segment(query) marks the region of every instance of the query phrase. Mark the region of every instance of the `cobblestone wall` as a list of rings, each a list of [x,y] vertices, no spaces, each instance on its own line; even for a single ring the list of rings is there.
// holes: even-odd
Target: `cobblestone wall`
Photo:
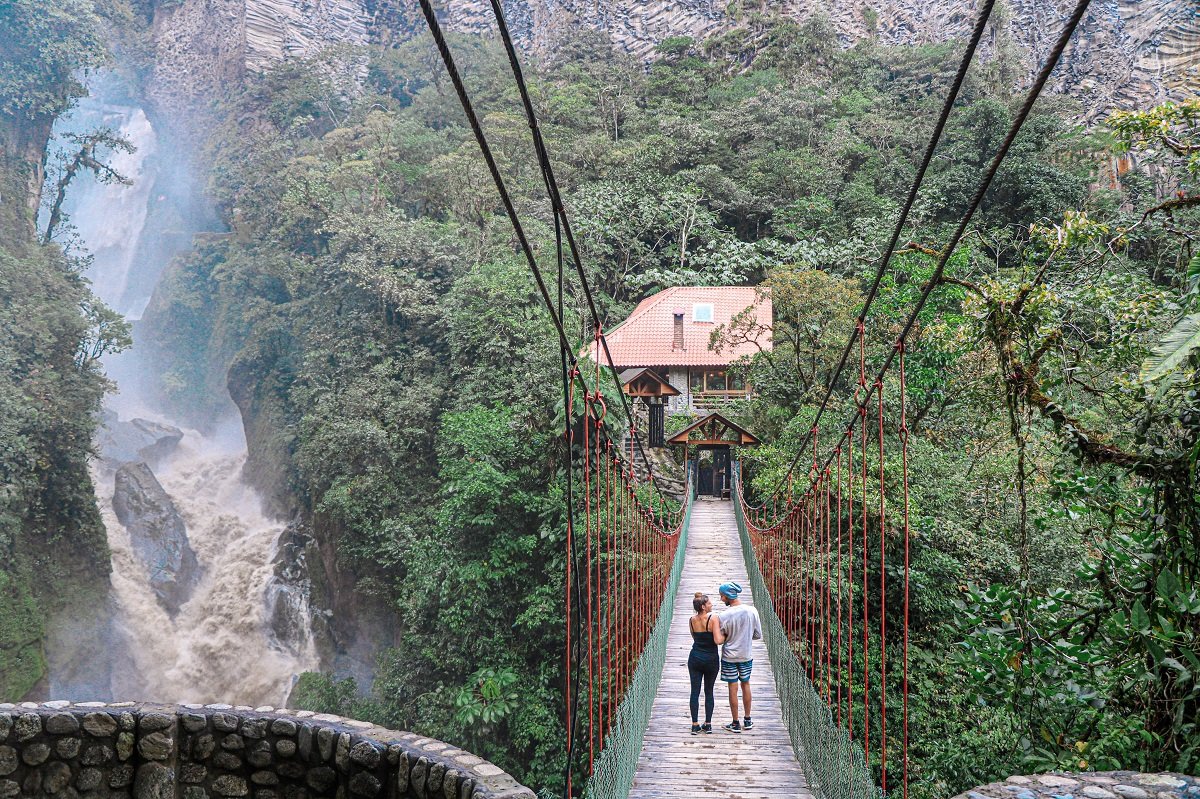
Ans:
[[[0,704],[0,799],[29,796],[99,799],[316,799],[534,799],[534,794],[496,766],[451,745],[409,733],[393,732],[362,722],[312,712],[215,705],[161,705],[126,703],[69,703],[63,702]]]
[[[1200,799],[1200,778],[1171,773],[1152,774],[1123,771],[1109,772],[1057,773],[1028,776],[1012,776],[1003,782],[993,783],[959,795],[956,799]]]

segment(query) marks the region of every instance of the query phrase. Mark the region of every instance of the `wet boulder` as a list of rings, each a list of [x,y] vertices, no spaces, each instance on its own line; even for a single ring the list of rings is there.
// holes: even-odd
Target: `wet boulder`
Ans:
[[[329,628],[328,613],[315,606],[314,586],[309,570],[309,558],[311,554],[315,563],[320,563],[315,541],[302,521],[294,521],[285,528],[278,540],[272,562],[273,574],[267,586],[265,600],[272,647],[301,656],[313,644],[320,650],[332,650],[332,634]]]
[[[113,506],[118,518],[129,533],[134,553],[146,568],[150,584],[160,603],[173,616],[188,599],[200,575],[197,559],[188,541],[186,526],[170,497],[162,487],[147,464],[139,462],[124,465],[116,472]]]
[[[126,463],[139,461],[156,464],[173,452],[183,437],[183,432],[178,428],[140,418],[122,421],[115,412],[106,410],[103,414],[102,425],[97,434],[96,443],[103,461],[114,469]]]

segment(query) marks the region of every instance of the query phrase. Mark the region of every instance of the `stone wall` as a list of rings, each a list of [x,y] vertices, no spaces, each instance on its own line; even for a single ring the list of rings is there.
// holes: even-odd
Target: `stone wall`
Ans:
[[[1125,771],[1110,772],[1054,773],[1029,776],[1012,776],[1003,782],[993,783],[959,795],[954,799],[1200,799],[1200,778],[1171,773],[1150,774]]]
[[[392,732],[366,723],[312,712],[214,705],[161,705],[126,703],[72,703],[63,702],[0,704],[0,799],[29,796],[83,797],[87,799],[285,799],[534,799],[534,794],[496,766],[451,745],[409,733]]]

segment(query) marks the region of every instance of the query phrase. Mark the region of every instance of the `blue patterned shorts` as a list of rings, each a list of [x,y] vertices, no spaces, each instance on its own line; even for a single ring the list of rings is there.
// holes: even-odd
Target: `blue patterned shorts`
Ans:
[[[733,683],[740,682],[745,683],[749,682],[752,670],[753,660],[738,662],[730,662],[722,660],[721,665],[721,680],[728,683]]]

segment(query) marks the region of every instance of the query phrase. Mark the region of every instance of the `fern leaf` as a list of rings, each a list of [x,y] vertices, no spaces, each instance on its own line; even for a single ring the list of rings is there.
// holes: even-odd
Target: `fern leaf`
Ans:
[[[1195,350],[1200,347],[1200,313],[1195,313],[1184,317],[1165,335],[1148,358],[1143,363],[1141,369],[1141,378],[1143,382],[1150,383],[1158,380],[1179,366]]]

